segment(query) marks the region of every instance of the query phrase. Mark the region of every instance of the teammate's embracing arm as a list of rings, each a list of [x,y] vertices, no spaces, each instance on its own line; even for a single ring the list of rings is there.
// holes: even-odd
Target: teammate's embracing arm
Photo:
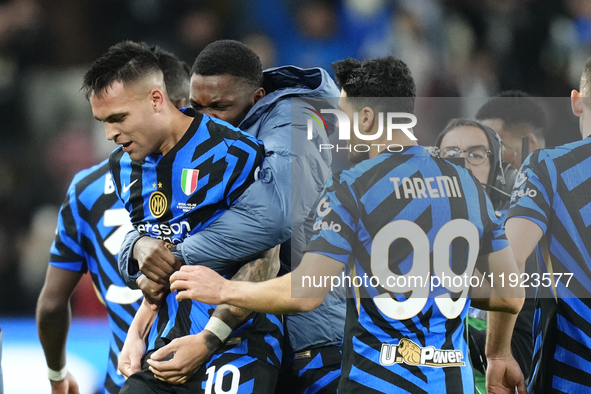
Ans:
[[[186,290],[177,294],[177,300],[189,298],[207,303],[216,304],[223,303],[267,313],[288,313],[309,311],[319,306],[330,289],[331,278],[339,275],[352,253],[353,247],[348,239],[355,239],[357,231],[355,223],[357,214],[346,209],[345,204],[355,209],[356,205],[353,193],[349,188],[331,178],[328,182],[324,200],[328,203],[326,212],[334,211],[336,214],[329,220],[339,222],[340,232],[324,231],[312,241],[313,249],[305,254],[300,266],[290,274],[262,283],[231,282],[224,279],[208,268],[201,266],[185,266],[178,272],[171,276],[171,291]],[[517,313],[520,309],[523,302],[523,289],[517,289],[510,294],[497,293],[496,297],[482,302],[480,306],[485,306],[490,310],[496,310]],[[509,273],[518,271],[509,248],[505,248],[489,253],[484,249],[481,263],[487,262],[497,272],[505,271]],[[504,240],[503,230],[491,221],[486,235],[488,244],[492,245],[498,236]],[[328,237],[336,244],[329,248],[319,247],[329,242],[323,237]],[[317,220],[328,220],[317,216]]]

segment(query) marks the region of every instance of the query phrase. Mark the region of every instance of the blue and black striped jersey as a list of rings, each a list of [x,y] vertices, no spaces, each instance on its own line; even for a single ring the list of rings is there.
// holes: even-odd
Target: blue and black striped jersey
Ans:
[[[536,223],[543,231],[549,250],[551,266],[542,258],[543,272],[554,273],[555,290],[549,299],[538,295],[536,311],[534,317],[534,352],[529,391],[533,393],[558,392],[574,393],[591,392],[591,271],[591,194],[591,137],[551,149],[538,150],[528,157],[516,179],[508,218],[521,217]]]
[[[106,160],[96,166],[78,173],[71,184],[59,214],[57,232],[51,251],[49,264],[63,269],[81,272],[89,271],[94,285],[108,312],[111,334],[107,374],[104,385],[106,393],[118,393],[125,380],[121,375],[117,374],[117,359],[122,348],[130,325],[139,306],[142,295],[140,290],[130,290],[124,283],[119,274],[116,256],[126,233],[132,229],[128,214],[116,195],[109,170],[108,160]]]
[[[339,393],[392,393],[397,392],[420,393],[474,393],[474,385],[465,336],[465,320],[470,303],[467,297],[468,287],[463,287],[460,294],[453,287],[455,299],[450,297],[450,284],[444,280],[473,274],[478,255],[500,250],[508,246],[504,232],[481,185],[467,170],[441,159],[433,158],[422,146],[406,147],[401,153],[382,153],[332,177],[327,184],[325,194],[316,211],[315,234],[306,250],[323,254],[347,265],[352,284],[350,288],[353,297],[349,298],[343,348],[343,366]],[[438,276],[443,282],[430,287],[432,276]]]
[[[192,123],[179,142],[166,155],[154,154],[147,157],[144,162],[135,162],[119,148],[112,153],[110,163],[116,190],[130,214],[132,223],[139,232],[172,243],[177,243],[206,227],[227,210],[254,181],[265,153],[262,142],[223,121],[197,113]],[[161,307],[148,338],[148,351],[159,348],[176,338],[200,332],[205,326],[214,310],[212,306],[189,300],[177,301],[174,293],[170,293]],[[231,335],[235,338],[241,338],[230,342],[238,343],[232,351],[251,355],[278,365],[281,356],[279,345],[282,335],[281,322],[273,315],[255,314]],[[239,269],[238,264],[229,264],[225,275],[231,275]],[[269,355],[267,346],[272,344],[273,355]]]

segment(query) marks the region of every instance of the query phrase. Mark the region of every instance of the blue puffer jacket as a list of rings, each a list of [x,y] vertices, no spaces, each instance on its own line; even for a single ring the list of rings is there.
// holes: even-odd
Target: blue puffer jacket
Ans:
[[[304,220],[316,206],[316,202],[330,174],[331,157],[329,152],[319,153],[319,144],[329,143],[326,128],[314,124],[312,140],[307,139],[307,117],[305,108],[311,106],[300,98],[334,98],[325,101],[334,107],[339,93],[337,86],[325,70],[319,68],[303,69],[293,66],[284,66],[264,71],[264,86],[267,94],[253,106],[239,126],[243,130],[263,141],[267,155],[255,183],[249,187],[232,207],[208,227],[186,239],[177,249],[187,264],[204,265],[221,272],[227,271],[229,265],[282,243],[282,271],[290,270],[290,264],[296,266],[301,259],[306,243]],[[341,344],[344,330],[345,300],[330,294],[321,306],[312,312],[286,316],[286,324],[292,349],[283,349],[287,354],[313,346]],[[137,275],[130,275],[127,268],[129,252],[139,234],[132,232],[126,238],[120,254],[120,268],[128,284],[133,286]],[[335,130],[334,123],[327,116],[328,130]],[[291,245],[291,255],[284,252]]]

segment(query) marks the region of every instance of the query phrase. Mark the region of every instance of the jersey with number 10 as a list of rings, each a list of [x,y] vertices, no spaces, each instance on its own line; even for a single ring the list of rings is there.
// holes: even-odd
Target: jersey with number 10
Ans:
[[[130,214],[132,223],[139,232],[172,243],[178,243],[209,225],[229,208],[255,180],[256,173],[262,162],[264,151],[262,142],[223,121],[195,113],[194,120],[178,143],[166,155],[152,154],[142,162],[132,161],[128,154],[118,149],[111,154],[110,163],[116,190]],[[160,308],[148,338],[148,351],[162,347],[173,339],[200,332],[205,326],[214,310],[213,306],[190,300],[176,301],[176,293],[170,293]],[[232,337],[241,341],[231,352],[250,355],[277,365],[282,356],[278,345],[282,335],[281,323],[275,316],[255,313],[239,328],[233,332]],[[237,263],[229,264],[221,274],[231,276],[239,267]],[[272,347],[275,354],[270,355],[267,349]]]
[[[107,309],[112,336],[110,340],[109,359],[104,387],[106,393],[116,394],[125,381],[122,375],[117,373],[117,360],[124,343],[129,327],[138,308],[142,294],[140,290],[130,290],[125,284],[119,274],[116,256],[127,232],[132,229],[128,214],[116,195],[109,170],[108,160],[77,174],[71,184],[59,214],[57,232],[51,251],[49,264],[59,268],[79,272],[89,271],[96,290]]]
[[[436,283],[431,291],[431,276],[454,278],[472,275],[479,254],[485,254],[505,248],[509,244],[482,187],[465,169],[438,158],[433,158],[422,146],[406,147],[401,153],[383,153],[331,178],[316,213],[315,234],[307,248],[309,252],[320,253],[346,264],[352,281],[353,298],[348,299],[340,393],[474,393],[474,384],[464,332],[466,314],[470,304],[465,287],[460,298],[450,298],[450,282]]]

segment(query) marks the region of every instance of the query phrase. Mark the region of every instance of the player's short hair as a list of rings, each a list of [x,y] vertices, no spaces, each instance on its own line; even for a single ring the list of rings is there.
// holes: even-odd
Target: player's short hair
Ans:
[[[191,70],[191,74],[206,76],[231,75],[240,78],[248,84],[254,87],[261,87],[263,83],[263,69],[260,59],[253,50],[243,43],[233,40],[219,40],[210,44],[201,51],[197,57]]]
[[[414,105],[416,93],[416,86],[410,70],[404,62],[389,55],[388,57],[369,59],[362,62],[353,58],[349,58],[332,63],[336,81],[340,88],[346,92],[348,97],[369,98],[365,100],[360,100],[355,105],[358,109],[367,106],[379,111],[395,111],[414,113]],[[397,108],[391,108],[387,100],[380,100],[375,98],[399,98],[396,104]]]
[[[170,52],[164,50],[158,46],[152,46],[150,49],[156,56],[164,76],[164,80],[169,98],[174,103],[175,103],[183,99],[189,100],[190,92],[190,66],[185,62],[180,60],[177,56]]]
[[[591,57],[586,61],[584,70],[581,77],[580,84],[580,92],[583,97],[583,101],[587,106],[591,107]]]
[[[496,97],[492,98],[481,107],[476,114],[475,118],[480,121],[487,119],[501,119],[504,123],[504,128],[513,133],[520,133],[523,137],[528,131],[524,127],[529,127],[538,139],[544,139],[547,126],[547,117],[543,108],[535,99],[525,92],[516,90],[502,92]]]
[[[125,85],[139,80],[153,73],[161,73],[160,65],[156,56],[145,43],[138,43],[127,40],[111,46],[108,51],[94,61],[89,69],[84,76],[82,89],[88,98],[92,94],[100,94],[106,91],[114,82],[120,82]]]

